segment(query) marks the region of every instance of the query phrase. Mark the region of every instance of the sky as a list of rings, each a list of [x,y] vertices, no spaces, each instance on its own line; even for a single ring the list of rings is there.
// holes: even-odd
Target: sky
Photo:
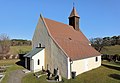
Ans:
[[[88,39],[92,38],[101,37],[112,36],[116,35],[120,35],[120,0],[0,0],[0,34],[6,34],[12,39],[26,39],[31,40],[33,36],[33,35],[41,13],[42,15],[42,16],[53,20],[67,24],[68,24],[68,18],[72,10],[74,1],[75,7],[80,17],[80,29],[85,35]]]

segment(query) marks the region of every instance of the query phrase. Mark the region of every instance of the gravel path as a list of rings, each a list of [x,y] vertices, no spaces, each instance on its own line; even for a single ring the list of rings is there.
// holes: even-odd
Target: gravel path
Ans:
[[[21,70],[16,70],[12,72],[11,72],[9,76],[8,83],[21,83],[22,76],[23,78],[26,74]]]

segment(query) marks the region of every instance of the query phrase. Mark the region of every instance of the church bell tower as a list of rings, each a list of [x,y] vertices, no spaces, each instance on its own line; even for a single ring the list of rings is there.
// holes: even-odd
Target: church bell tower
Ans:
[[[76,10],[74,6],[72,10],[72,11],[69,17],[69,25],[73,26],[74,29],[78,31],[80,31],[79,26],[79,19],[80,19],[79,15],[78,15]]]

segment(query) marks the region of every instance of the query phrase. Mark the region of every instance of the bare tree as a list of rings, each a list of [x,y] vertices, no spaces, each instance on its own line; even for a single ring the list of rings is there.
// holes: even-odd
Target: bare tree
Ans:
[[[10,41],[9,36],[5,34],[1,34],[0,37],[0,54],[5,54],[9,52],[10,48]]]
[[[92,45],[96,50],[100,52],[102,49],[104,45],[103,44],[103,39],[101,38],[91,38],[90,41]]]

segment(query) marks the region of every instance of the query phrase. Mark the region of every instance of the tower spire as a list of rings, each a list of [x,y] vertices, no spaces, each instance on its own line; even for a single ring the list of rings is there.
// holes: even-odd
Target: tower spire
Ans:
[[[79,18],[80,18],[74,6],[73,7],[72,11],[69,17],[69,25],[73,26],[74,29],[78,31],[80,30],[79,27]]]
[[[74,16],[79,17],[79,16],[74,6],[73,5],[73,9],[69,17],[69,18]]]
[[[75,4],[73,1],[73,6],[74,8]]]

